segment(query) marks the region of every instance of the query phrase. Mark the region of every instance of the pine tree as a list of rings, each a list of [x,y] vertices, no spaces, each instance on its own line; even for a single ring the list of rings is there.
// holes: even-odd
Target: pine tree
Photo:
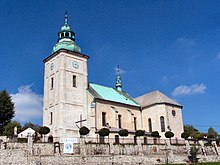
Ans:
[[[0,135],[2,135],[4,130],[4,128],[11,120],[14,116],[15,111],[14,110],[14,103],[12,101],[11,97],[6,90],[4,90],[0,92]]]
[[[218,136],[218,134],[211,126],[208,130],[208,136],[213,136],[213,138],[217,138]]]

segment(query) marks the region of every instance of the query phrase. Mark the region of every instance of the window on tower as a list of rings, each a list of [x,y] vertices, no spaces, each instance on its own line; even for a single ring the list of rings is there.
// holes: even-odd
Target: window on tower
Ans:
[[[65,32],[65,37],[68,37],[68,32]]]
[[[53,124],[53,112],[50,112],[50,124]]]
[[[121,115],[118,115],[118,125],[120,129],[121,127]]]
[[[54,87],[54,79],[55,78],[51,77],[51,91]]]
[[[102,112],[102,126],[106,126],[106,113],[104,112]]]
[[[72,86],[75,87],[76,87],[76,77],[77,76],[73,75]]]

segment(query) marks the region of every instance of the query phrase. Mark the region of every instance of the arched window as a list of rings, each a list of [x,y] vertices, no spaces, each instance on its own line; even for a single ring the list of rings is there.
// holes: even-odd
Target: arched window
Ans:
[[[164,117],[162,115],[160,118],[161,130],[161,132],[165,132],[165,124]]]
[[[151,118],[149,118],[148,121],[149,132],[152,132],[152,125]]]

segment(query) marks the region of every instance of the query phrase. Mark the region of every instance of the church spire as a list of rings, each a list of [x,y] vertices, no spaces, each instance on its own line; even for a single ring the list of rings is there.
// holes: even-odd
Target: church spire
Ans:
[[[75,52],[80,53],[81,51],[80,47],[75,43],[75,34],[72,30],[70,26],[68,24],[68,12],[65,12],[65,14],[64,25],[63,25],[58,33],[58,42],[54,47],[52,53],[53,53],[61,49],[65,49]]]
[[[116,84],[116,90],[121,91],[122,91],[122,84],[120,74],[119,64],[117,67],[117,71]]]

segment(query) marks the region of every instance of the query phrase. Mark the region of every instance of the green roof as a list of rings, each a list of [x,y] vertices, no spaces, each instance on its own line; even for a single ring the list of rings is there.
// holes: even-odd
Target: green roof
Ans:
[[[96,84],[90,83],[89,85],[89,89],[88,89],[91,94],[96,98],[97,98],[110,101],[116,102],[129,105],[140,107],[141,106],[134,101],[127,93],[120,91],[117,90],[112,88],[103,86]]]

